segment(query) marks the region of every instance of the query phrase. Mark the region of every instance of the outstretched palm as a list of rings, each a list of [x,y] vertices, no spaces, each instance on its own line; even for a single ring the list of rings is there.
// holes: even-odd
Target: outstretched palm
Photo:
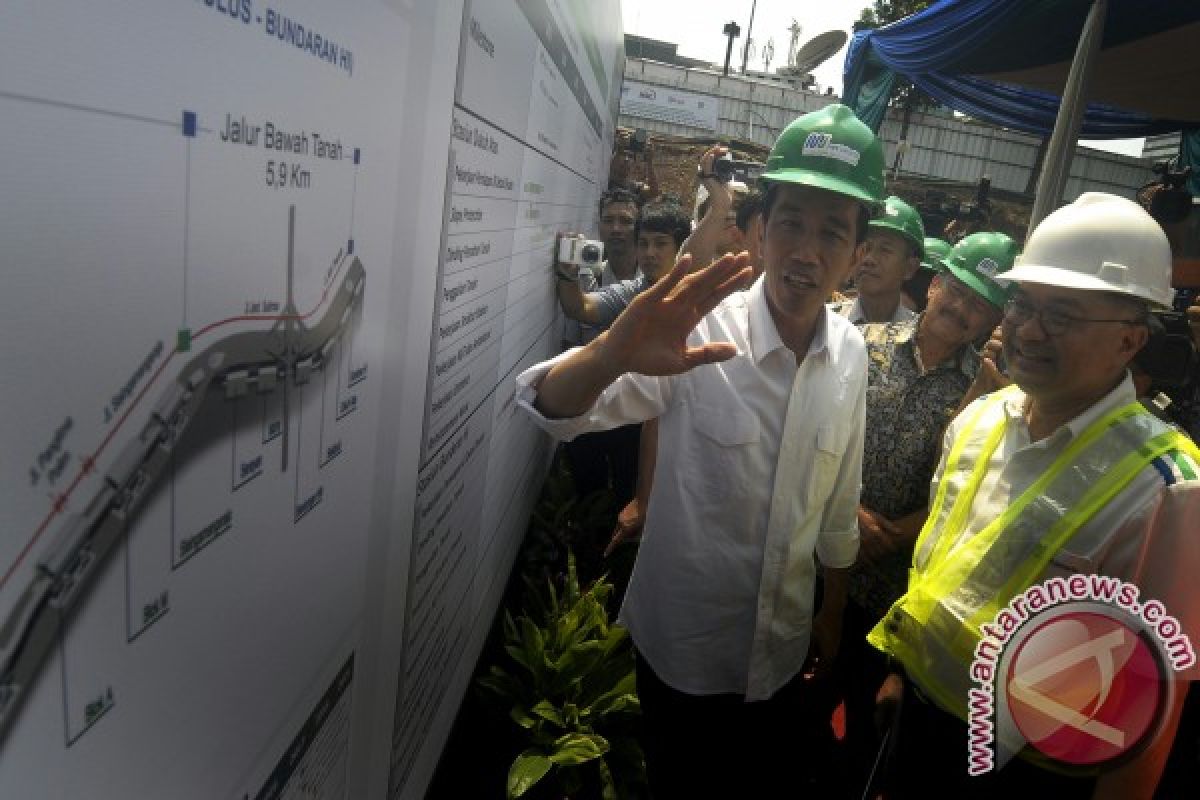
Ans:
[[[642,292],[616,320],[605,335],[604,350],[623,371],[657,376],[679,374],[703,364],[725,360],[737,354],[736,346],[731,343],[711,343],[698,347],[687,347],[687,338],[702,318],[732,292],[745,286],[754,277],[748,255],[743,253],[736,256],[728,254],[705,268],[691,272],[691,256],[683,256],[670,272],[651,287]]]

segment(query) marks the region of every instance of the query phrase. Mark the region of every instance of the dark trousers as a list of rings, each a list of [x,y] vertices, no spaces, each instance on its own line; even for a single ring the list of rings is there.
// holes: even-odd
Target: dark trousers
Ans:
[[[826,798],[820,783],[828,768],[829,717],[819,718],[810,702],[811,686],[799,675],[767,700],[747,703],[742,695],[730,694],[696,696],[680,692],[661,681],[640,654],[636,654],[637,683],[642,712],[642,742],[652,796],[658,800],[673,798]]]
[[[848,600],[844,614],[841,642],[830,680],[831,695],[825,703],[831,713],[840,702],[844,704],[845,735],[838,748],[840,756],[837,766],[842,772],[842,788],[840,795],[858,800],[862,795],[881,745],[875,722],[875,697],[887,674],[887,661],[883,654],[867,642],[866,637],[877,621],[871,613],[866,611],[853,600]]]
[[[1014,758],[999,770],[976,777],[967,775],[967,728],[965,723],[923,698],[911,683],[906,683],[889,783],[888,800],[923,799],[931,796],[988,800],[1034,800],[1039,797],[1057,800],[1088,800],[1094,791],[1095,778],[1074,777],[1052,772],[1019,758]]]
[[[574,480],[577,493],[582,497],[612,487],[618,510],[626,505],[633,498],[636,487],[641,424],[631,424],[611,430],[585,434],[564,445],[564,451]]]

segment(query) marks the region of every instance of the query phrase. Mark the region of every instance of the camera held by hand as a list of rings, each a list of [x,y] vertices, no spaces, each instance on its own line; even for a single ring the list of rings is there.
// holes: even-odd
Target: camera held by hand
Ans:
[[[735,179],[748,185],[753,184],[766,165],[754,161],[733,159],[731,155],[727,153],[713,161],[713,174],[719,182],[726,183]]]
[[[591,240],[578,236],[564,236],[559,240],[557,259],[561,264],[571,264],[583,267],[598,267],[603,263],[604,253],[604,246],[601,241]]]

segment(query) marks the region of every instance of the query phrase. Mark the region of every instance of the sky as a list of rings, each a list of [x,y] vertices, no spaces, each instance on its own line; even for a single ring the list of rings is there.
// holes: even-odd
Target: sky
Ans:
[[[741,38],[735,40],[731,69],[740,69],[742,48],[748,35],[752,0],[725,0],[719,3],[706,0],[621,0],[624,32],[677,43],[680,56],[703,59],[721,65],[724,61],[727,39],[721,30],[728,21],[735,21],[742,30]],[[750,36],[757,52],[751,55],[748,68],[763,70],[763,48],[769,40],[774,40],[774,54],[771,64],[771,71],[785,64],[791,35],[789,29],[794,19],[801,27],[800,43],[804,44],[819,34],[831,30],[842,30],[851,35],[853,22],[858,19],[862,9],[871,6],[870,0],[819,0],[815,3],[781,0],[758,0]],[[846,47],[813,71],[821,92],[831,85],[840,96],[842,87],[842,70]],[[1106,142],[1081,142],[1085,145],[1136,156],[1141,152],[1142,138]]]

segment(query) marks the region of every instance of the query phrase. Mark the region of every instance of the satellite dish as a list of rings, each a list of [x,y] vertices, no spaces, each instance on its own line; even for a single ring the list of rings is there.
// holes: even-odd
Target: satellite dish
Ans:
[[[818,35],[801,47],[796,53],[790,71],[800,74],[807,74],[833,56],[844,46],[848,39],[847,32],[839,30],[833,30]]]

